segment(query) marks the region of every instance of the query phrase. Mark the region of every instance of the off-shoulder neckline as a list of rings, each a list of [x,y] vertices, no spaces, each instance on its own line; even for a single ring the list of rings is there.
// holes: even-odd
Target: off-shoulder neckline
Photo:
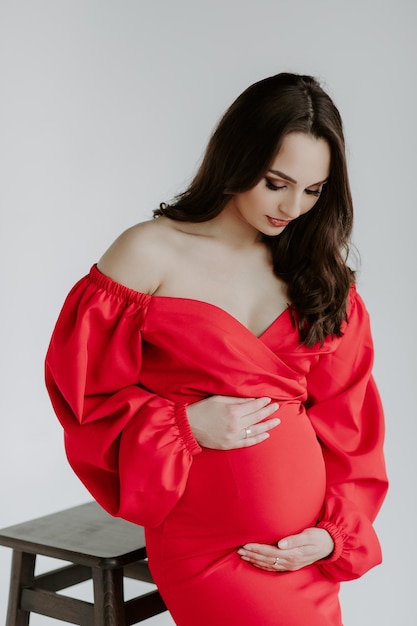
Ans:
[[[90,280],[98,287],[115,296],[129,303],[134,303],[142,307],[147,307],[153,301],[165,301],[193,303],[199,306],[211,308],[235,323],[256,339],[262,339],[279,321],[287,319],[292,322],[291,315],[295,314],[293,313],[290,304],[276,317],[272,321],[260,334],[256,334],[237,318],[225,309],[220,306],[210,302],[194,298],[148,294],[135,290],[124,285],[105,275],[98,268],[96,263],[91,268],[89,275]],[[352,283],[349,294],[349,298],[348,317],[357,295],[356,283]]]

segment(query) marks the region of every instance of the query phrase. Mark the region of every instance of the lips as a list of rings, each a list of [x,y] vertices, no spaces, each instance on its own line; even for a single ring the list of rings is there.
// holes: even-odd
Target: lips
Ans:
[[[271,216],[267,216],[267,218],[270,224],[275,227],[284,227],[288,225],[290,221],[286,220],[282,220],[270,217]]]

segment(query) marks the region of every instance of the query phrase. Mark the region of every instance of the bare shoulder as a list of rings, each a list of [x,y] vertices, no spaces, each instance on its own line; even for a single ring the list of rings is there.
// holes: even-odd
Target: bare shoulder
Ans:
[[[98,267],[101,272],[117,282],[137,291],[152,294],[157,290],[164,277],[166,269],[170,265],[172,250],[175,246],[175,231],[166,218],[158,218],[137,224],[123,232],[114,242],[99,260]]]

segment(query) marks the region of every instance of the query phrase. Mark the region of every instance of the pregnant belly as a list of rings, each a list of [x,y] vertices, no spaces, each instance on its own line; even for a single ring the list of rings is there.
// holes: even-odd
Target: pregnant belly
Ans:
[[[220,550],[232,548],[250,541],[275,543],[281,537],[298,532],[315,523],[323,502],[325,487],[325,470],[321,449],[309,420],[300,404],[286,404],[278,411],[282,423],[270,432],[270,437],[260,444],[251,447],[228,451],[205,450],[194,458],[185,493],[164,524],[164,533],[171,556],[176,546],[183,555],[186,543],[191,552],[208,550],[210,545]]]

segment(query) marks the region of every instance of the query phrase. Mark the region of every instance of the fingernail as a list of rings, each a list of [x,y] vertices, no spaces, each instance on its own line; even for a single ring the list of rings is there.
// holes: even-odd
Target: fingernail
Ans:
[[[283,548],[284,549],[288,547],[288,542],[285,538],[284,540],[279,541],[277,545],[278,545],[279,548]]]

